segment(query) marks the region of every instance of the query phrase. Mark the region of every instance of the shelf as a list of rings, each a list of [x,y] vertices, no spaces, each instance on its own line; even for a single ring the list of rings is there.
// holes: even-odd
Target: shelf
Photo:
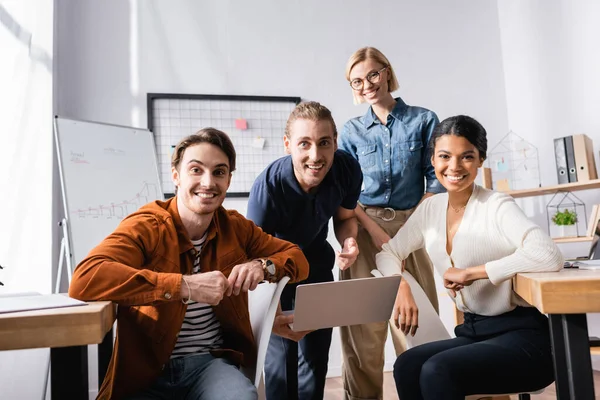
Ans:
[[[588,242],[593,240],[595,238],[591,237],[561,237],[557,238],[553,238],[554,243],[567,243],[584,242]]]
[[[577,182],[537,188],[507,191],[503,192],[510,195],[514,198],[519,198],[552,194],[559,192],[577,191],[581,190],[596,189],[600,188],[600,179],[596,179],[585,182]]]

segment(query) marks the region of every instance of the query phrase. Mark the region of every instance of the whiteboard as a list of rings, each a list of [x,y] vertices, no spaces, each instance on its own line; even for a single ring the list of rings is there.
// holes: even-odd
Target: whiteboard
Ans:
[[[150,202],[163,198],[158,172],[153,135],[149,130],[91,122],[73,120],[56,117],[54,127],[67,229],[73,267],[87,256],[89,252],[114,230],[123,218]]]

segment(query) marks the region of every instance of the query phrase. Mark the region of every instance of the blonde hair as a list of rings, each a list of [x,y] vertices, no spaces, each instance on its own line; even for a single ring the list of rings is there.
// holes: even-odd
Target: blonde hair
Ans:
[[[299,103],[293,110],[288,118],[285,129],[285,134],[289,139],[292,135],[290,130],[292,123],[298,119],[304,119],[312,121],[326,121],[330,123],[332,127],[334,138],[337,138],[337,129],[330,110],[318,102],[312,101]]]
[[[350,74],[355,65],[368,60],[372,60],[381,64],[385,67],[387,67],[388,77],[388,92],[395,92],[399,87],[398,81],[392,66],[386,56],[379,50],[373,47],[364,47],[354,52],[348,61],[346,67],[346,78],[350,83]],[[352,89],[354,104],[360,104],[364,102],[364,98]]]

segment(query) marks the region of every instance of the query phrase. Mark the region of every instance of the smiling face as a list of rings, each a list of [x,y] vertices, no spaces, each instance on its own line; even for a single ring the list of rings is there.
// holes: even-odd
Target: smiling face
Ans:
[[[445,134],[436,139],[433,153],[431,161],[434,167],[436,176],[440,183],[446,188],[449,193],[470,190],[476,178],[478,168],[482,166],[483,160],[477,148],[464,137],[450,134]]]
[[[179,210],[181,217],[189,216],[193,213],[200,215],[212,214],[223,202],[231,180],[231,175],[228,156],[220,148],[209,143],[199,143],[186,148],[178,168],[172,167],[172,180],[177,187],[178,205],[182,205],[184,209]]]
[[[291,155],[294,172],[295,176],[301,187],[307,193],[314,189],[322,182],[332,165],[337,145],[335,134],[331,122],[326,120],[319,120],[315,121],[301,118],[293,121],[289,128],[289,135],[284,136],[284,144],[286,152]]]
[[[359,90],[355,90],[355,96],[356,96],[371,105],[376,104],[389,97],[389,88],[388,84],[389,76],[389,69],[383,69],[386,66],[370,58],[369,58],[364,61],[357,63],[350,72],[349,77],[350,82],[357,79],[362,79],[363,83],[363,87]],[[372,77],[379,72],[378,82],[377,79],[371,79],[375,83],[371,83],[366,77]]]

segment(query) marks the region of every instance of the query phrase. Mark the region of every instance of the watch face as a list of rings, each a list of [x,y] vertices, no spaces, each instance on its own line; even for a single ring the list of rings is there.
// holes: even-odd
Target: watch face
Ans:
[[[269,260],[267,260],[266,265],[267,272],[272,275],[274,275],[276,271],[275,266],[273,262]]]

